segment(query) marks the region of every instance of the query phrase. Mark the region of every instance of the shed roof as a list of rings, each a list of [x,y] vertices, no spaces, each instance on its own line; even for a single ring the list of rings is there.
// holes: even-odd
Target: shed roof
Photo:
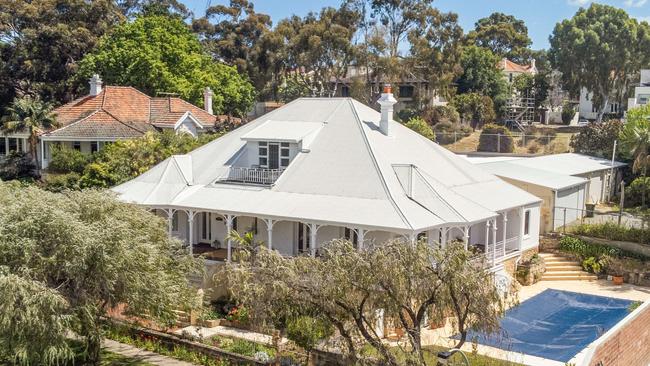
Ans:
[[[559,190],[585,184],[589,181],[585,178],[581,178],[568,175],[560,174],[538,169],[532,167],[513,164],[513,161],[504,161],[500,162],[495,162],[480,164],[480,167],[485,169],[489,172],[498,176],[516,180],[555,190]]]
[[[510,161],[514,164],[548,171],[560,174],[573,175],[585,174],[624,166],[627,164],[615,160],[613,166],[611,160],[575,153],[564,153],[558,154],[540,156],[529,158],[524,158]]]

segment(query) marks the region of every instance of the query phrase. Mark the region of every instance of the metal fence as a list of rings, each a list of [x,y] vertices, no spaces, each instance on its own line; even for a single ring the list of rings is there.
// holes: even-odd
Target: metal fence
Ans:
[[[435,135],[436,142],[447,147],[456,152],[472,152],[476,151],[499,152],[506,152],[529,153],[533,154],[542,153],[561,153],[570,151],[570,146],[571,136],[567,135],[547,134],[529,134],[513,132],[509,135],[501,134],[482,134],[478,135],[470,132],[460,132],[436,132]],[[479,150],[479,142],[481,137],[485,140],[481,150]]]
[[[645,229],[649,227],[648,222],[642,218],[638,217],[626,212],[619,212],[609,211],[605,212],[601,211],[563,207],[554,207],[553,224],[554,231],[566,232],[572,226],[582,224],[599,224],[610,223],[625,227]]]

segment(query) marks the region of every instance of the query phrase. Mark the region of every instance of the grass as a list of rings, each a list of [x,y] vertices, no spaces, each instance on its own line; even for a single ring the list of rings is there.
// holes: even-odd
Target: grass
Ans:
[[[474,352],[464,352],[472,366],[523,366],[523,365],[516,363],[484,356]],[[450,350],[447,348],[436,346],[427,346],[423,348],[425,361],[427,365],[436,365],[438,352]],[[377,357],[377,351],[367,344],[362,351],[362,355],[369,357]],[[450,365],[465,365],[462,355],[456,354],[452,356]],[[402,364],[405,359],[405,355],[399,347],[395,347],[391,349],[397,357],[398,361]]]
[[[104,350],[102,352],[102,358],[101,365],[104,366],[153,366],[153,364],[148,363],[135,358],[124,356]]]

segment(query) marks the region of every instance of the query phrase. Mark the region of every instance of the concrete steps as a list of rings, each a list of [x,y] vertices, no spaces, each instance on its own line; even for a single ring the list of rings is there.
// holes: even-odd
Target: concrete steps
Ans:
[[[541,253],[539,254],[545,261],[546,271],[541,278],[542,281],[570,281],[581,280],[588,281],[597,279],[596,275],[584,271],[581,264],[559,254],[551,253]]]

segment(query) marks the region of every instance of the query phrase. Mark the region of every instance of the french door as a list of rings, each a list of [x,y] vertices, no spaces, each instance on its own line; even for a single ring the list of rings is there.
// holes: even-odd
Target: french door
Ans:
[[[269,159],[268,161],[269,169],[279,169],[280,165],[280,147],[279,143],[269,143],[269,147],[268,145],[269,151]]]

